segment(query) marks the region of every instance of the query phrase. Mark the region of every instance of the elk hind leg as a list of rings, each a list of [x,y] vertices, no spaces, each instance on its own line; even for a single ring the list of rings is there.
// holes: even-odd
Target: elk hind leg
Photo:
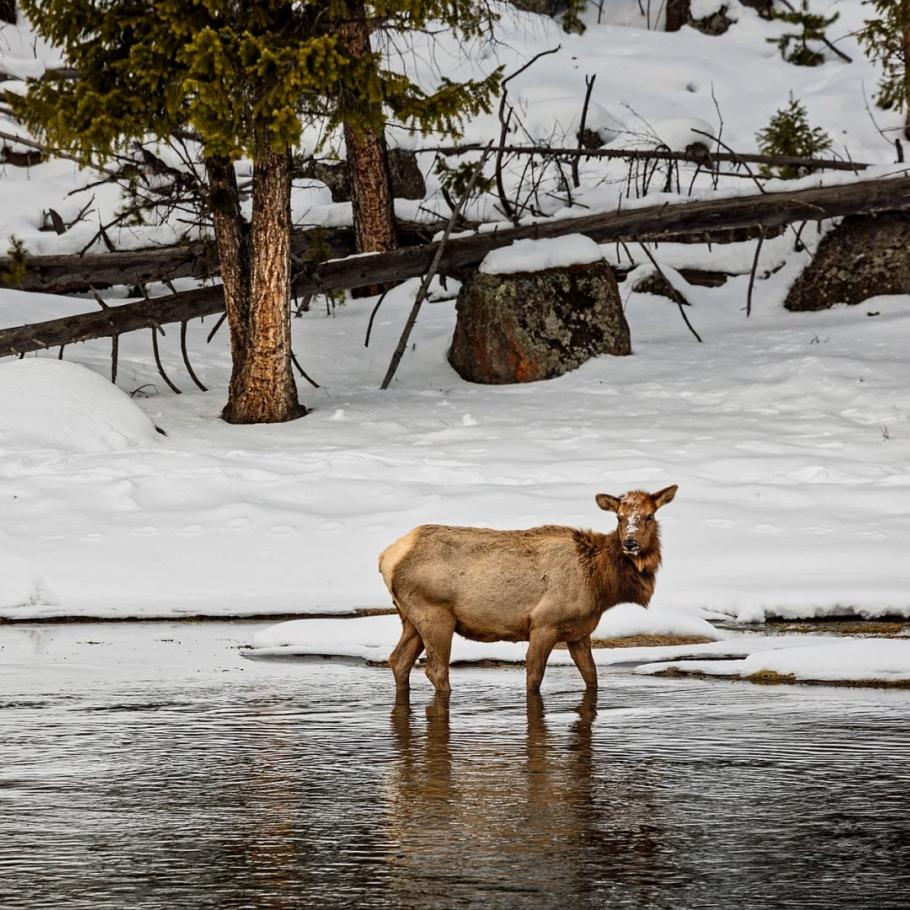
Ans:
[[[597,670],[592,651],[590,634],[583,638],[567,643],[567,648],[585,683],[588,690],[596,690],[598,686]]]
[[[417,659],[424,648],[424,644],[416,628],[411,621],[402,615],[402,636],[389,658],[389,662],[395,678],[397,689],[402,690],[408,689],[410,673]]]

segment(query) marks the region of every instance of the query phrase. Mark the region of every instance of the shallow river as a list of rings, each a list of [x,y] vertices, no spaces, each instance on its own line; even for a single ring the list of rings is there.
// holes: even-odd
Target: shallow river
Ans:
[[[262,624],[134,624],[0,627],[0,908],[352,907],[761,908],[910,908],[910,693],[645,678],[623,669],[604,671],[597,705],[584,699],[574,670],[551,668],[540,700],[525,701],[520,670],[455,668],[450,707],[435,702],[422,675],[416,675],[410,705],[395,705],[389,671],[353,663],[248,661],[237,650]]]

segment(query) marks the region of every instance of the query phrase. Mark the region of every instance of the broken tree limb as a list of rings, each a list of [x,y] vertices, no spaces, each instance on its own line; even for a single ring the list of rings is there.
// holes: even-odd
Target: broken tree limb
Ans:
[[[815,221],[852,214],[910,210],[910,176],[791,191],[684,202],[542,222],[448,240],[439,260],[439,273],[446,274],[477,266],[488,252],[521,239],[542,239],[580,232],[600,243],[624,240],[655,241],[686,233],[696,235],[712,230],[765,229],[802,221]],[[23,353],[221,312],[224,305],[221,286],[213,286],[44,322],[0,331],[0,356]],[[293,294],[303,295],[400,281],[426,274],[439,249],[439,242],[384,253],[368,254],[306,265],[292,282]]]

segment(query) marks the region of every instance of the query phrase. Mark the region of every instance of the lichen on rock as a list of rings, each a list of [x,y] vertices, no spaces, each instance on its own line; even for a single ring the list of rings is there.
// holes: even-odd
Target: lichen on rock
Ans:
[[[910,214],[894,212],[875,215],[848,216],[823,239],[813,259],[791,286],[784,305],[790,311],[813,311],[825,309],[839,303],[855,305],[873,296],[910,293]]]
[[[615,277],[609,264],[600,262],[515,274],[474,273],[463,285],[456,304],[457,322],[449,356],[451,364],[464,379],[480,383],[501,384],[534,381],[558,376],[601,354],[626,355],[631,353],[630,338]]]

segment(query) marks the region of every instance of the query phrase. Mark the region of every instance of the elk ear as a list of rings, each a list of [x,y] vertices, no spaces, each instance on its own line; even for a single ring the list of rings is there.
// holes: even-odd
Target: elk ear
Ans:
[[[677,491],[678,487],[677,485],[671,485],[651,495],[655,502],[655,509],[659,508],[673,500]]]
[[[597,494],[595,498],[596,502],[600,509],[607,511],[617,512],[620,504],[620,499],[616,497],[606,494]]]

